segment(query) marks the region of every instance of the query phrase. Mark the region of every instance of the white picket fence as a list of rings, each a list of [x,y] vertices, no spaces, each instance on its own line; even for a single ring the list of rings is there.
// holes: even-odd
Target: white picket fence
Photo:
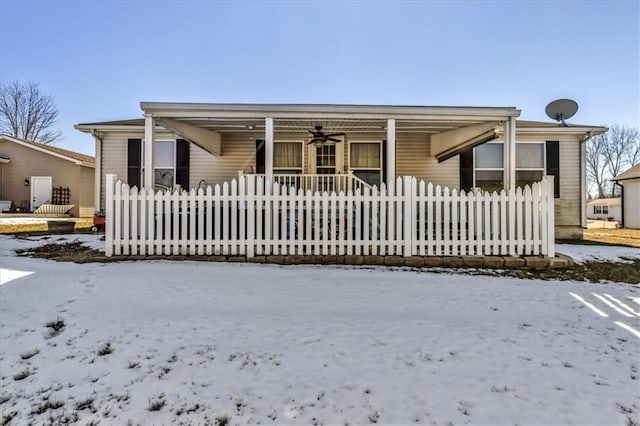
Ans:
[[[258,176],[248,175],[221,185],[187,191],[166,191],[138,190],[116,180],[116,175],[107,175],[106,230],[106,255],[243,255],[250,257],[261,255],[376,255],[427,256],[468,255],[555,255],[553,177],[547,175],[542,181],[513,192],[490,193],[479,191],[464,192],[418,182],[414,177],[398,178],[394,185],[344,192],[315,192],[283,186]]]

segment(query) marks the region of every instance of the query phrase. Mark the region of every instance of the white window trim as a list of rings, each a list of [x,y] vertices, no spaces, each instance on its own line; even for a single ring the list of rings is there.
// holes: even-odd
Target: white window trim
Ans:
[[[282,143],[298,143],[302,145],[301,152],[301,167],[277,167],[274,161],[273,169],[274,173],[281,170],[299,170],[301,175],[303,174],[304,166],[304,154],[305,148],[303,140],[274,140],[274,153],[275,151],[275,144]]]
[[[345,137],[340,136],[341,141],[334,144],[335,148],[335,173],[339,175],[344,173],[347,169],[344,160],[344,143],[347,143]],[[317,147],[313,144],[309,144],[309,140],[305,141],[306,146],[305,150],[307,157],[306,169],[308,174],[317,174]]]
[[[173,182],[171,188],[175,187],[176,183],[176,178],[177,146],[177,139],[155,139],[154,144],[158,142],[173,142],[174,150],[174,156],[173,167],[158,167],[156,164],[156,160],[155,156],[156,152],[155,146],[153,151],[154,159],[153,163],[154,165],[154,172],[153,170],[154,182],[155,180],[155,171],[158,169],[172,169],[173,173]],[[141,148],[142,156],[143,161],[146,155],[145,148],[145,139],[142,139],[142,150]],[[141,178],[144,177],[145,163],[146,162],[142,161],[141,168]],[[155,188],[155,182],[154,185]]]
[[[349,141],[348,152],[348,162],[349,162],[348,166],[350,171],[359,170],[377,170],[382,172],[383,164],[383,155],[382,148],[383,144],[382,141],[368,140],[359,140],[355,141]],[[363,168],[365,167],[352,167],[351,162],[351,144],[378,144],[379,148],[379,167]]]
[[[349,172],[353,174],[358,171],[377,171],[379,175],[379,185],[384,184],[383,180],[384,154],[383,150],[384,148],[384,144],[382,140],[357,140],[353,141],[349,141],[347,157],[348,157],[348,168]],[[367,167],[352,167],[351,160],[351,144],[378,144],[379,150],[379,167],[375,168],[376,167],[365,168]]]
[[[543,176],[547,175],[546,174],[547,155],[546,148],[546,141],[534,141],[522,140],[520,141],[516,141],[516,147],[518,143],[525,144],[539,144],[543,145],[543,167],[529,168],[523,168],[515,166],[515,172],[522,171],[542,171]],[[504,157],[503,160],[503,167],[497,168],[476,168],[476,158],[475,149],[478,147],[474,147],[473,164],[473,187],[477,187],[476,180],[476,171],[500,171],[504,172]],[[485,144],[498,144],[503,145],[505,141],[490,141]]]

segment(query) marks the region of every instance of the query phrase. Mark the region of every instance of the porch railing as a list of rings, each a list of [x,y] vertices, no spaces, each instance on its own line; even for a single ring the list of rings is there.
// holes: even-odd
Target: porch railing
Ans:
[[[106,256],[135,254],[190,255],[301,255],[438,255],[543,255],[551,257],[555,255],[553,177],[548,175],[542,181],[515,191],[495,193],[475,191],[467,193],[417,181],[412,177],[398,178],[394,185],[337,192],[324,192],[299,189],[271,182],[259,176],[248,175],[224,184],[197,190],[166,192],[132,188],[118,181],[115,175],[107,175],[106,233]]]
[[[273,182],[288,187],[292,187],[296,189],[324,192],[343,192],[359,190],[366,188],[371,188],[371,185],[351,173],[346,174],[273,174]],[[264,177],[264,175],[252,175],[255,176],[260,176]]]

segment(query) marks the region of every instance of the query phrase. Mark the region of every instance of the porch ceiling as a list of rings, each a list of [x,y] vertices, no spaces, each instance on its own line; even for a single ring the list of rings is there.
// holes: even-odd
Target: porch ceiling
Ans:
[[[322,126],[324,131],[328,133],[341,132],[354,134],[363,133],[386,133],[386,119],[360,119],[338,118],[288,118],[274,120],[274,132],[308,134],[308,131],[318,125]],[[264,119],[252,118],[213,118],[183,117],[176,120],[187,122],[187,123],[221,133],[248,132],[255,132],[260,133],[264,132],[265,126]],[[488,122],[484,119],[474,119],[467,118],[454,120],[438,120],[434,119],[428,120],[408,119],[396,120],[396,133],[438,133],[458,128]]]

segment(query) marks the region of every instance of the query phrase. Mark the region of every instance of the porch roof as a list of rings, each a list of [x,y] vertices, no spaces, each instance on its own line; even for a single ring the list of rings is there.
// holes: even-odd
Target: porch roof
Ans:
[[[483,118],[487,120],[492,120],[520,115],[520,111],[514,107],[437,106],[366,105],[340,104],[254,104],[232,103],[213,103],[141,102],[140,105],[145,114],[151,114],[157,117],[205,117],[262,118],[266,117],[277,118],[297,118],[301,117],[317,119],[338,117],[343,118],[372,118],[385,119],[390,118],[425,119],[436,118],[454,120],[469,118]]]
[[[355,119],[333,118],[322,119],[299,118],[295,119],[275,119],[275,131],[279,132],[308,134],[307,131],[317,124],[322,124],[325,131],[330,132],[369,133],[385,133],[386,119]],[[221,133],[244,132],[264,132],[264,119],[256,118],[183,118],[179,120]],[[468,119],[455,121],[439,120],[431,120],[427,122],[419,120],[397,120],[396,125],[396,132],[401,133],[419,132],[424,133],[436,133],[486,122],[483,120],[474,120]],[[540,132],[559,133],[582,133],[591,132],[595,135],[606,132],[608,128],[601,126],[574,124],[564,127],[555,122],[546,122],[526,120],[517,120],[516,129],[518,133]],[[144,130],[144,118],[82,123],[75,125],[76,129],[88,133],[94,130],[108,131],[113,130]],[[500,128],[497,133],[502,133]]]

